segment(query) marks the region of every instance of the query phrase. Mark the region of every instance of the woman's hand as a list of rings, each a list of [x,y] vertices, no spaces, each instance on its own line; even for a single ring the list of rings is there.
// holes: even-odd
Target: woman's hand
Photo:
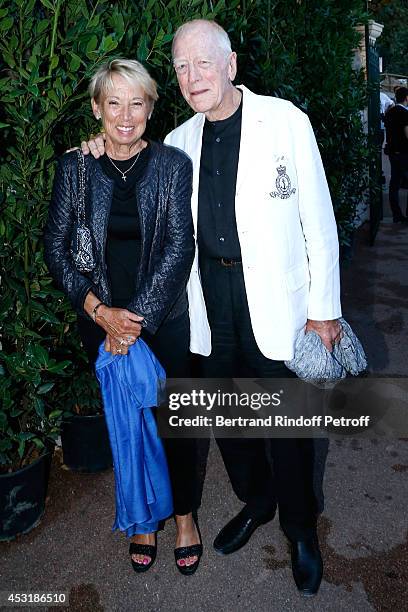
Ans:
[[[106,351],[112,353],[112,355],[128,355],[129,345],[127,344],[122,345],[115,340],[111,335],[107,335],[105,339],[104,347]]]
[[[127,347],[135,343],[141,332],[143,317],[136,314],[126,309],[110,307],[102,303],[92,291],[89,291],[85,299],[84,306],[85,312],[100,326],[106,331],[108,340],[105,341],[105,348],[114,354],[119,353],[127,354]]]
[[[110,349],[106,349],[107,343],[105,340],[105,349],[115,354],[118,353],[127,354],[127,347],[135,343],[141,332],[143,318],[126,309],[109,307],[103,304],[97,310],[95,322],[105,330],[109,339]]]

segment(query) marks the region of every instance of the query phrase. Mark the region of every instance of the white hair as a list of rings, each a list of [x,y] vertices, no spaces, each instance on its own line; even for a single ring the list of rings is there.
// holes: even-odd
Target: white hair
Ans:
[[[88,89],[91,98],[100,103],[101,97],[106,95],[115,88],[111,77],[115,74],[119,75],[125,79],[130,83],[139,85],[148,97],[152,107],[158,98],[156,83],[141,63],[135,60],[119,59],[114,59],[100,66],[91,79]]]
[[[173,38],[172,47],[172,55],[174,55],[174,49],[177,39],[191,30],[202,27],[212,31],[217,41],[217,50],[226,56],[232,53],[231,43],[228,34],[217,22],[204,19],[195,19],[181,25],[176,31]]]

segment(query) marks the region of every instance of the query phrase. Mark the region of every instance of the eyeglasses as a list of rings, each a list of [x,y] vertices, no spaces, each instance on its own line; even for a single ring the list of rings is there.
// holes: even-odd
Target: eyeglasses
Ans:
[[[177,75],[183,75],[187,73],[190,65],[193,65],[194,69],[202,71],[208,70],[213,66],[214,62],[204,59],[198,59],[191,63],[186,61],[176,61],[172,64]]]

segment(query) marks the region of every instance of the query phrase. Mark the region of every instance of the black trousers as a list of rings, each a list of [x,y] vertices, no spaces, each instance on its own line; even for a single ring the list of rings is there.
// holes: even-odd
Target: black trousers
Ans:
[[[205,468],[205,457],[200,447],[206,442],[194,439],[163,439],[169,470],[172,487],[175,514],[183,515],[200,508]],[[190,376],[190,355],[189,351],[190,331],[189,317],[187,313],[171,321],[164,323],[154,336],[143,329],[141,336],[155,354],[165,370],[168,378],[186,378]],[[103,329],[90,320],[78,319],[78,327],[83,344],[91,364],[95,363],[100,343],[104,340],[106,334]]]
[[[314,446],[312,439],[244,439],[216,438],[233,488],[238,498],[247,504],[245,510],[252,517],[259,518],[271,516],[278,505],[280,525],[289,539],[304,539],[315,534],[317,513],[313,485]],[[225,267],[215,260],[202,258],[200,262],[201,277],[212,336],[212,352],[210,356],[202,359],[202,374],[209,378],[251,377],[274,378],[287,378],[296,376],[281,362],[268,359],[260,352],[253,335],[241,264]]]
[[[403,215],[399,202],[399,191],[402,186],[404,179],[408,180],[408,154],[400,153],[391,153],[389,156],[391,168],[391,177],[389,187],[389,199],[394,221],[400,219]],[[406,210],[405,215],[408,216],[408,195],[407,197]]]

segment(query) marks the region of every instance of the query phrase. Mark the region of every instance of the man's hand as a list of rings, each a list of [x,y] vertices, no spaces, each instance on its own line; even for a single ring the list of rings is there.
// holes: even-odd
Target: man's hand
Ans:
[[[320,337],[324,345],[328,350],[330,352],[332,352],[334,344],[338,343],[342,336],[342,328],[338,320],[318,321],[308,319],[305,329],[305,333],[312,331],[316,332]]]
[[[95,136],[91,137],[88,142],[85,141],[81,142],[81,148],[84,155],[91,153],[96,160],[105,153],[105,133],[100,133]]]

